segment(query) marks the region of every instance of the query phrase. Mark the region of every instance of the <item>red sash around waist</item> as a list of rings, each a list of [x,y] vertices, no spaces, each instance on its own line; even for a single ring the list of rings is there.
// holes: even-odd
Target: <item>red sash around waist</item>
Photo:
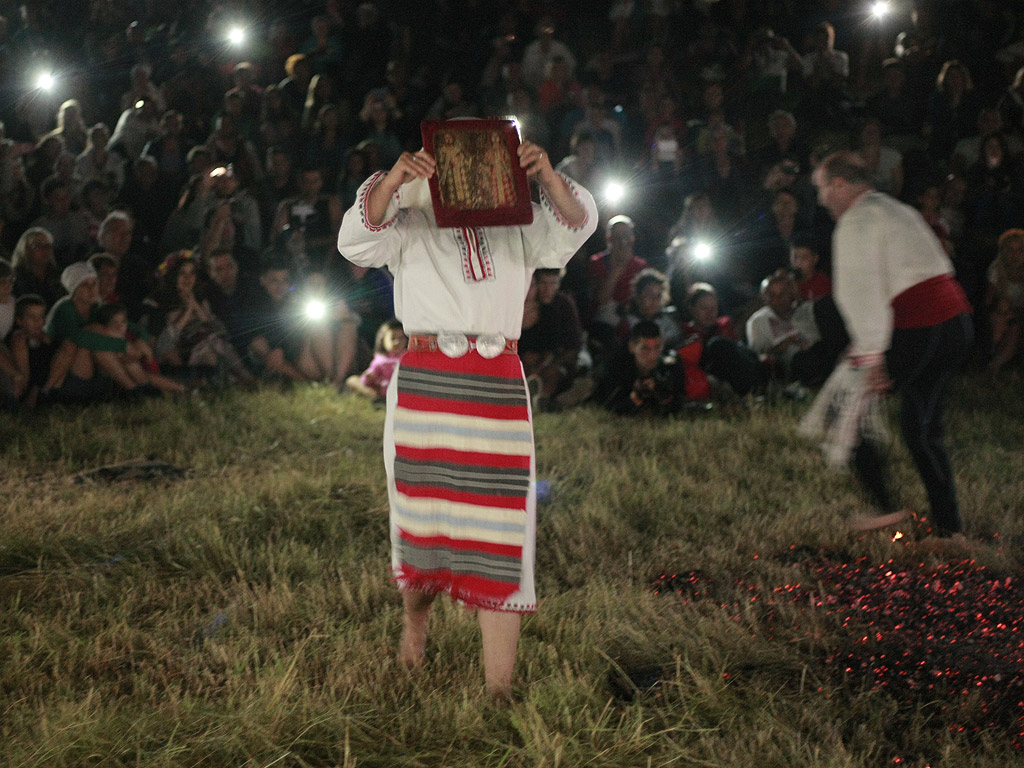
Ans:
[[[949,274],[943,274],[923,281],[914,285],[897,295],[892,301],[894,316],[894,329],[912,329],[937,325],[964,312],[971,312],[972,309],[959,283]]]

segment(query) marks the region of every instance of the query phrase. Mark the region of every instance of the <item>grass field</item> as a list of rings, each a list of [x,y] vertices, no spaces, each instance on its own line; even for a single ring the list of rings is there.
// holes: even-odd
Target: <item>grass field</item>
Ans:
[[[969,378],[958,385],[947,423],[971,550],[938,552],[919,544],[927,523],[908,526],[897,542],[888,534],[853,535],[842,522],[863,504],[846,476],[827,472],[816,450],[793,432],[802,404],[656,423],[623,421],[589,410],[537,417],[538,475],[552,486],[539,508],[538,613],[524,622],[514,705],[498,709],[484,697],[475,618],[446,600],[437,606],[425,669],[411,674],[394,663],[401,604],[388,576],[387,507],[380,448],[383,411],[320,388],[272,389],[134,406],[51,411],[2,422],[4,494],[0,515],[0,764],[5,768],[79,766],[936,766],[1006,766],[1024,759],[1024,680],[1021,500],[1024,496],[1024,403],[1017,380],[996,387]],[[184,477],[120,482],[72,482],[73,475],[98,466],[147,457],[183,468]],[[925,499],[904,451],[896,445],[894,472],[906,502],[921,510]]]

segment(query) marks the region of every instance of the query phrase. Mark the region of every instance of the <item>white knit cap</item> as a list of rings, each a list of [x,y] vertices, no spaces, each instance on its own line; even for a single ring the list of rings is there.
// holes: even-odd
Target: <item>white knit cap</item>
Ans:
[[[97,272],[89,262],[81,261],[72,264],[65,268],[60,276],[61,283],[69,295],[73,295],[75,291],[83,281],[89,278],[97,278]]]

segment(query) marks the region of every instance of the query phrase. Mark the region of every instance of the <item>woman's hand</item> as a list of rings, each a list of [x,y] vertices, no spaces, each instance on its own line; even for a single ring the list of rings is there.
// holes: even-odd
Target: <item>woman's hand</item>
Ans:
[[[519,146],[517,152],[521,165],[526,171],[530,178],[536,177],[542,181],[549,181],[555,175],[546,151],[540,146],[528,141],[523,141]]]
[[[393,191],[397,191],[398,187],[408,182],[419,178],[426,179],[430,178],[436,171],[436,164],[433,156],[424,150],[420,150],[415,153],[406,152],[402,154],[385,178],[385,185]]]

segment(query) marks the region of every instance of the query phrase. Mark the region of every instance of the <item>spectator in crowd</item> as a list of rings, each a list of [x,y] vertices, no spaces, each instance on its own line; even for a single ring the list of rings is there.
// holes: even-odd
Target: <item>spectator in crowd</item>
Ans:
[[[393,124],[393,111],[388,102],[386,89],[374,89],[368,93],[359,117],[364,126],[363,141],[371,141],[376,147],[378,155],[376,164],[372,164],[374,170],[392,165],[402,151],[402,146]]]
[[[276,85],[270,85],[265,89],[260,117],[258,133],[262,146],[266,148],[277,146],[292,148],[297,144],[298,115],[302,113],[296,113],[285,99],[281,90]]]
[[[84,403],[107,399],[115,393],[115,383],[127,391],[143,385],[125,366],[154,360],[152,351],[144,338],[130,342],[125,338],[126,331],[118,335],[93,325],[93,312],[99,304],[98,282],[95,270],[86,262],[78,262],[67,267],[61,274],[61,282],[68,294],[50,308],[45,324],[45,333],[57,346],[46,382],[40,392],[42,401],[58,400],[62,402]],[[124,314],[123,305],[107,305],[117,307]]]
[[[231,249],[217,248],[203,258],[208,283],[205,289],[207,300],[214,315],[224,324],[229,339],[238,354],[244,359],[248,359],[250,343],[259,331],[260,319],[256,316],[255,307],[262,291],[256,275],[241,271]]]
[[[60,282],[60,271],[53,256],[53,238],[46,229],[34,227],[26,230],[19,239],[12,253],[12,266],[15,280],[13,289],[15,297],[33,293],[43,298],[48,309],[65,294]]]
[[[785,161],[796,164],[798,172],[801,164],[806,163],[808,151],[799,138],[797,120],[791,112],[779,109],[770,114],[768,120],[768,142],[757,151],[751,153],[751,161],[753,169],[759,178],[763,178],[771,168]]]
[[[187,159],[189,146],[184,134],[184,118],[178,111],[168,110],[160,116],[160,134],[145,146],[142,154],[153,158],[157,164],[160,183],[176,201],[182,187],[189,177]]]
[[[908,90],[906,73],[904,65],[899,59],[893,58],[882,62],[882,88],[866,100],[865,110],[868,115],[878,120],[885,134],[900,147],[906,147],[919,136],[924,120],[924,112],[919,98],[914,98]]]
[[[682,367],[673,359],[662,356],[663,342],[658,324],[650,321],[641,321],[632,328],[628,344],[616,354],[600,379],[592,400],[610,411],[619,415],[662,416],[678,413],[685,403],[685,375]]]
[[[107,183],[98,179],[91,179],[83,185],[80,197],[80,211],[85,218],[89,240],[92,247],[98,244],[98,234],[100,225],[110,211],[110,206],[113,196],[113,192]]]
[[[161,183],[156,159],[147,155],[142,155],[130,163],[125,181],[113,204],[115,208],[131,213],[135,226],[134,236],[139,247],[150,257],[154,252],[160,240],[167,221],[177,202],[177,190]]]
[[[934,160],[946,167],[958,140],[970,135],[976,121],[979,106],[970,73],[965,65],[956,59],[944,63],[936,81],[935,89],[928,100],[928,113],[925,131],[929,141],[929,152]]]
[[[567,67],[570,78],[576,69],[576,58],[565,44],[555,39],[555,23],[549,15],[540,19],[535,27],[536,39],[524,48],[522,60],[522,77],[527,86],[536,93],[545,81],[550,62],[557,56],[561,58]]]
[[[1024,65],[1017,70],[1011,83],[1000,97],[997,105],[1006,128],[1019,135],[1024,131]]]
[[[146,100],[151,102],[157,114],[163,113],[166,107],[159,90],[151,80],[152,69],[148,63],[137,63],[130,69],[130,85],[128,90],[120,96],[120,108],[122,113],[133,108],[139,101]],[[130,160],[137,155],[130,155]]]
[[[634,279],[647,265],[646,261],[635,254],[635,225],[628,216],[620,215],[611,218],[606,225],[607,250],[595,254],[589,259],[588,276],[591,301],[586,317],[586,321],[592,342],[606,346],[612,344],[624,309],[631,293],[631,286]]]
[[[339,388],[343,387],[355,359],[356,335],[356,320],[341,301],[319,318],[309,318],[293,292],[288,262],[276,256],[265,263],[259,279],[263,290],[255,309],[261,329],[250,344],[250,352],[268,373],[293,382],[329,382]],[[310,294],[325,302],[322,285]]]
[[[991,335],[991,355],[988,370],[994,376],[1017,355],[1021,348],[1021,325],[1024,320],[1024,229],[1008,229],[999,237],[998,254],[988,269],[988,288],[985,305],[987,309]]]
[[[108,253],[98,252],[89,257],[88,262],[97,273],[99,299],[101,304],[112,303],[121,303],[117,290],[118,264],[116,259]]]
[[[814,244],[813,238],[803,233],[799,233],[793,238],[790,254],[790,267],[794,270],[800,301],[815,301],[820,298],[831,295],[832,289],[831,279],[818,268],[820,261],[820,256]]]
[[[1002,134],[996,133],[984,137],[979,160],[968,170],[965,178],[966,186],[965,206],[969,233],[975,253],[992,252],[1001,233],[1019,223],[1024,209],[1024,166],[1009,155],[1005,139]]]
[[[761,293],[764,305],[747,320],[746,333],[749,346],[766,363],[776,379],[793,382],[798,381],[809,384],[822,382],[829,371],[818,370],[810,350],[821,337],[814,320],[812,302],[799,302],[796,282],[788,271],[780,270],[762,280]]]
[[[574,134],[570,140],[570,154],[566,155],[556,166],[556,170],[590,188],[595,188],[600,176],[604,171],[603,165],[599,160],[597,143],[593,135],[585,130]]]
[[[217,383],[222,385],[230,381],[247,382],[252,380],[252,375],[245,367],[238,353],[230,342],[225,325],[217,318],[205,297],[203,285],[199,282],[196,255],[190,251],[179,251],[169,255],[160,266],[161,280],[155,292],[144,302],[146,325],[154,338],[153,349],[158,363],[189,381],[201,380],[205,377],[216,377]]]
[[[121,113],[110,138],[110,150],[120,153],[127,162],[133,160],[141,154],[147,143],[159,135],[159,109],[152,99],[142,98],[128,105]]]
[[[29,154],[25,156],[26,168],[26,178],[32,189],[38,192],[44,180],[53,174],[55,163],[64,150],[62,140],[56,136],[45,136],[38,141],[34,150]]]
[[[323,192],[324,183],[323,172],[319,167],[310,166],[300,169],[298,176],[299,192],[297,196],[282,200],[278,207],[270,235],[276,240],[288,226],[292,231],[301,233],[303,245],[302,254],[306,262],[294,265],[301,271],[325,272],[333,259],[343,211],[340,201],[336,194]]]
[[[348,142],[342,131],[342,113],[336,104],[325,104],[320,108],[310,134],[305,150],[305,166],[318,168],[324,180],[333,180],[337,178],[343,165]]]
[[[553,56],[549,63],[545,80],[538,89],[537,104],[538,110],[547,118],[551,128],[557,128],[566,114],[570,111],[581,107],[583,103],[583,91],[581,85],[573,78],[567,61],[562,56]]]
[[[260,217],[265,229],[263,241],[270,241],[271,231],[279,205],[284,199],[297,196],[298,188],[292,155],[283,146],[271,146],[266,153],[266,163],[257,198],[259,203]]]
[[[55,349],[53,342],[45,331],[46,305],[42,297],[34,294],[27,294],[18,298],[15,309],[15,322],[16,328],[10,336],[9,341],[12,359],[17,372],[13,378],[13,396],[29,408],[34,407],[40,390],[46,383]]]
[[[289,113],[297,117],[302,115],[304,107],[308,88],[314,72],[309,58],[305,54],[297,53],[289,57],[285,64],[286,77],[278,83],[277,88],[288,107]]]
[[[255,145],[239,131],[238,117],[230,112],[221,112],[216,118],[213,132],[208,137],[205,144],[213,164],[219,167],[230,167],[237,178],[238,184],[245,189],[256,188],[261,171]]]
[[[999,133],[1005,136],[1009,156],[1019,159],[1024,152],[1024,146],[1018,131],[1006,132],[1003,118],[997,108],[989,106],[979,110],[976,124],[977,132],[960,140],[956,145],[951,162],[951,169],[957,172],[963,173],[980,159],[983,139],[990,134]]]
[[[901,153],[891,147],[883,145],[881,124],[877,119],[869,118],[864,122],[859,134],[859,146],[858,153],[871,173],[877,189],[896,197],[900,196],[903,186],[903,169]]]
[[[107,150],[110,136],[108,127],[103,123],[97,123],[88,129],[86,146],[76,159],[76,172],[84,184],[93,179],[103,181],[113,190],[119,190],[123,182],[125,161],[124,156]]]
[[[64,150],[76,156],[85,150],[87,139],[87,133],[82,119],[81,104],[75,99],[69,99],[61,104],[56,119],[57,126],[49,135],[58,136],[62,141]]]
[[[341,201],[343,210],[347,210],[355,201],[357,190],[370,174],[367,159],[362,150],[356,146],[347,150],[343,169],[337,181],[337,194]]]
[[[560,291],[561,269],[544,268],[535,270],[525,299],[522,330],[519,342],[519,351],[528,383],[533,382],[535,411],[542,412],[577,404],[587,397],[593,389],[591,379],[574,387],[577,376],[580,354],[583,348],[583,331],[575,305],[571,297]]]
[[[55,176],[51,176],[44,181],[41,190],[43,209],[42,214],[31,226],[45,229],[52,236],[53,256],[59,268],[79,260],[84,254],[90,241],[87,221],[82,213],[72,209],[72,194],[68,184]]]
[[[680,323],[675,307],[670,304],[669,282],[663,273],[647,266],[634,277],[631,286],[631,293],[625,307],[625,312],[619,325],[619,339],[626,341],[633,326],[644,320],[655,322],[661,330],[661,334],[666,350],[676,349],[680,340]]]
[[[808,115],[814,124],[828,126],[841,126],[846,122],[842,104],[846,97],[846,85],[850,72],[849,57],[847,53],[835,49],[835,30],[829,22],[821,22],[815,28],[810,37],[811,50],[800,59],[806,90],[801,103],[801,112]]]
[[[378,330],[373,351],[374,355],[368,368],[362,374],[349,376],[345,383],[346,388],[359,394],[381,402],[385,397],[391,379],[400,359],[408,347],[408,338],[405,333],[401,322],[396,319],[392,319],[380,325]]]
[[[118,268],[117,287],[120,301],[126,305],[130,319],[135,323],[142,315],[142,300],[151,292],[155,285],[155,271],[150,265],[146,257],[133,247],[134,223],[130,215],[124,211],[116,210],[109,213],[100,226],[98,233],[99,248],[117,261]]]
[[[714,396],[719,384],[728,385],[733,394],[741,396],[753,393],[767,383],[769,371],[758,358],[741,340],[729,316],[719,314],[719,303],[714,287],[707,283],[696,283],[691,287],[687,300],[687,309],[691,319],[682,325],[680,342],[676,351],[686,375],[686,388],[689,399],[703,400]]]
[[[252,63],[247,61],[237,62],[232,71],[232,77],[233,87],[228,90],[225,95],[232,94],[238,98],[240,105],[240,118],[243,131],[250,137],[256,136],[261,119],[264,91],[256,81],[256,71]]]

